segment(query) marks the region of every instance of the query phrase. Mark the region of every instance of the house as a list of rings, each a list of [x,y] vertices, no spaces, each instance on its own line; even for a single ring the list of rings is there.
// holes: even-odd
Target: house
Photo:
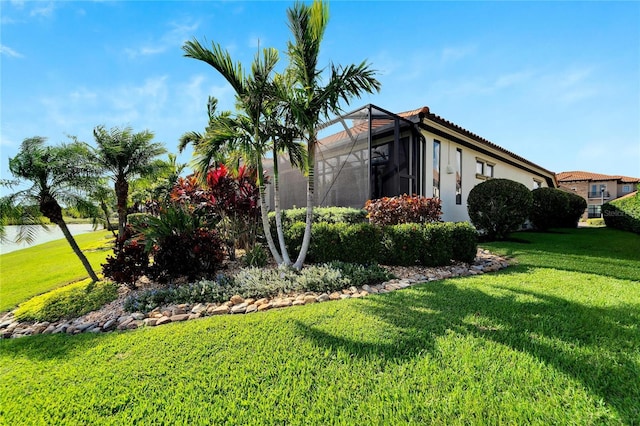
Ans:
[[[431,112],[428,106],[396,114],[370,104],[325,123],[320,127],[315,172],[315,204],[319,206],[344,206],[362,208],[368,199],[407,194],[441,198],[444,221],[468,221],[467,196],[474,186],[490,178],[507,178],[521,183],[531,189],[542,187],[557,187],[555,174]],[[285,157],[278,157],[282,208],[306,206],[306,190],[305,179],[299,171],[292,169]],[[272,162],[264,167],[269,172],[273,167]]]
[[[631,177],[616,175],[609,175],[580,171],[570,171],[557,173],[557,180],[560,188],[577,194],[584,198],[587,202],[587,209],[582,218],[601,218],[601,205],[607,202],[627,195],[637,190],[640,184],[640,178]]]

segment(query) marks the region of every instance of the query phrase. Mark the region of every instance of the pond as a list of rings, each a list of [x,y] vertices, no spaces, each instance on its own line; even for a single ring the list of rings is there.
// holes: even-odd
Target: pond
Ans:
[[[15,243],[15,239],[17,235],[19,226],[6,226],[5,229],[8,242],[4,242],[0,243],[0,254],[3,254],[22,249],[55,240],[65,238],[59,227],[54,225],[48,227],[48,231],[43,228],[39,229],[32,244],[23,243]],[[88,232],[92,232],[94,229],[92,224],[69,224],[68,227],[73,236],[74,235]]]

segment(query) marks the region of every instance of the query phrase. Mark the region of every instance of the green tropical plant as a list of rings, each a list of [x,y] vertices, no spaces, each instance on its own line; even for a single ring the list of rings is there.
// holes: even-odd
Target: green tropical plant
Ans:
[[[365,62],[344,67],[330,64],[327,83],[322,85],[324,68],[317,67],[320,49],[329,18],[328,5],[319,0],[315,0],[312,4],[297,3],[287,11],[289,25],[293,38],[288,44],[288,54],[290,62],[287,70],[292,86],[289,99],[284,100],[290,109],[293,119],[302,134],[307,147],[306,169],[307,173],[307,209],[305,233],[302,246],[294,267],[298,269],[302,268],[310,243],[315,189],[314,184],[315,153],[317,142],[317,129],[321,120],[341,111],[340,102],[348,103],[354,97],[359,97],[365,93],[372,93],[380,90],[380,82],[374,78],[375,72]]]
[[[213,162],[227,162],[231,157],[237,165],[240,157],[244,164],[252,165],[257,171],[262,224],[268,247],[277,264],[291,264],[285,245],[281,244],[279,251],[270,232],[266,202],[266,184],[262,162],[267,152],[272,151],[275,155],[284,150],[290,150],[292,165],[301,164],[303,156],[300,143],[294,142],[296,132],[287,129],[296,129],[292,126],[286,126],[286,119],[279,115],[287,111],[278,107],[277,99],[274,95],[276,86],[270,77],[278,61],[278,52],[274,49],[262,49],[262,56],[257,54],[252,64],[250,73],[246,74],[240,63],[234,64],[229,54],[219,44],[213,43],[211,49],[204,48],[196,39],[184,44],[185,56],[203,61],[215,68],[229,83],[236,93],[237,114],[226,111],[220,113],[216,112],[217,102],[216,98],[209,98],[208,107],[209,122],[204,134],[193,132],[186,133],[181,139],[179,148],[183,149],[189,143],[193,144],[197,167],[203,177]],[[282,230],[278,229],[278,237],[280,242],[284,241]],[[273,173],[277,179],[277,166]],[[278,194],[277,181],[274,189]],[[277,204],[276,215],[280,214]]]
[[[46,138],[40,137],[33,137],[24,140],[17,155],[9,160],[9,169],[17,181],[5,184],[11,186],[26,183],[31,185],[8,196],[1,202],[4,223],[4,214],[19,215],[20,229],[16,241],[32,242],[38,229],[46,226],[45,217],[60,228],[65,238],[93,281],[99,280],[91,265],[78,246],[62,215],[62,205],[75,208],[87,216],[97,217],[98,209],[87,197],[87,193],[95,187],[98,177],[98,170],[90,160],[89,147],[85,144],[74,139],[71,143],[54,146],[45,146]],[[37,204],[38,210],[25,207]]]
[[[163,163],[156,158],[165,153],[165,149],[161,143],[153,142],[154,134],[147,130],[135,134],[131,127],[120,128],[116,127],[108,130],[103,126],[97,126],[93,132],[97,147],[93,150],[97,161],[113,180],[117,203],[118,221],[118,234],[123,235],[126,223],[130,181],[136,177],[149,175],[163,167]]]

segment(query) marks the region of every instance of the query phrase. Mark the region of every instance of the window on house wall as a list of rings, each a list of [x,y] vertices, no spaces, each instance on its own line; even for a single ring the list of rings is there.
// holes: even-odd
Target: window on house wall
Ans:
[[[588,210],[588,218],[600,218],[601,216],[601,206],[599,205],[588,205],[587,212]]]
[[[623,185],[622,188],[622,192],[625,193],[631,192],[631,188],[630,185]]]
[[[459,147],[456,150],[456,204],[461,206],[462,202],[462,175],[461,177],[462,169],[462,151]]]
[[[440,198],[440,142],[434,139],[433,150],[433,197]]]
[[[495,164],[486,161],[478,158],[476,160],[476,177],[480,179],[484,179],[494,177],[494,170]]]
[[[537,189],[542,187],[542,182],[538,180],[534,179],[533,182],[533,189]]]

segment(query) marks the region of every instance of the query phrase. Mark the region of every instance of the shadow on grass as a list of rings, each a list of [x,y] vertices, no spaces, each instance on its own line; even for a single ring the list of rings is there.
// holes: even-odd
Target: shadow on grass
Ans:
[[[560,233],[524,232],[513,234],[516,238],[509,241],[501,241],[482,244],[484,248],[512,257],[518,257],[518,264],[534,267],[545,267],[562,270],[600,275],[618,279],[640,281],[640,236],[627,232],[605,228],[582,228],[578,229],[567,229]]]
[[[53,335],[38,335],[12,339],[4,339],[0,340],[0,356],[5,357],[18,357],[45,361],[73,357],[76,353],[81,354],[95,346],[97,341],[109,337],[110,333],[106,334],[94,333],[83,333],[76,335],[57,334]]]
[[[606,403],[615,408],[626,423],[632,423],[640,418],[640,364],[635,356],[640,350],[640,306],[628,305],[609,307],[592,307],[549,295],[495,286],[499,295],[491,295],[477,289],[460,287],[454,284],[440,282],[423,285],[406,290],[369,298],[356,305],[365,313],[383,320],[393,332],[394,340],[379,344],[333,335],[313,327],[298,323],[299,331],[318,344],[335,350],[342,349],[355,356],[383,356],[388,359],[417,357],[422,353],[436,351],[435,340],[452,332],[496,342],[536,358],[577,380]]]

